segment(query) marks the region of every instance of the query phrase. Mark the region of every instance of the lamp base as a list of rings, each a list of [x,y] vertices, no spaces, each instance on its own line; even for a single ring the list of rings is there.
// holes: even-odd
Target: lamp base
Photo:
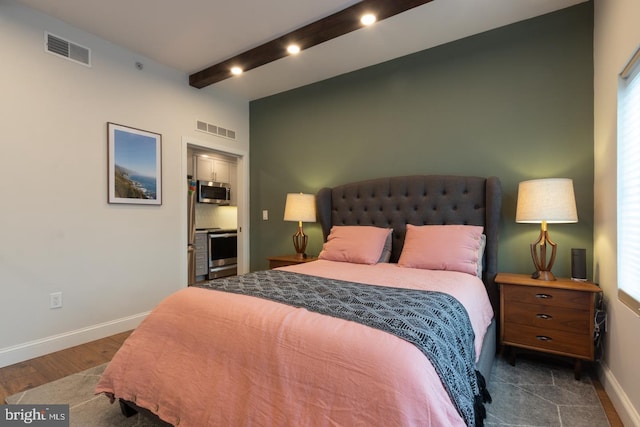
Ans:
[[[534,272],[531,276],[534,280],[535,279],[543,281],[553,281],[557,280],[553,273],[550,271],[541,271],[539,270]]]
[[[543,221],[541,227],[541,231],[537,241],[530,244],[531,254],[536,271],[532,274],[532,278],[543,281],[555,281],[556,279],[551,270],[555,260],[557,251],[557,244],[550,239],[547,229],[546,221]],[[547,261],[547,243],[551,248],[551,256]]]
[[[306,250],[308,240],[308,236],[304,234],[302,226],[302,222],[299,222],[298,230],[292,237],[293,243],[296,250],[296,259],[305,259],[307,256],[305,252]]]

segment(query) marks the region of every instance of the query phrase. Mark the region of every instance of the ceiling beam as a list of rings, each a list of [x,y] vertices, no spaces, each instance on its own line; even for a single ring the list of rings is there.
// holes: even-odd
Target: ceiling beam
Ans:
[[[197,88],[203,88],[233,76],[230,70],[234,67],[239,67],[245,72],[289,55],[286,49],[290,44],[295,43],[303,50],[343,35],[361,28],[360,17],[367,12],[375,15],[379,21],[432,1],[433,0],[364,0],[341,11],[335,13],[240,54],[190,75],[189,80],[190,85]]]

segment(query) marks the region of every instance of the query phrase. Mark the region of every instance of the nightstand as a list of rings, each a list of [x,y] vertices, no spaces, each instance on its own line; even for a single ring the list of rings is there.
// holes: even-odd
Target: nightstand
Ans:
[[[500,286],[500,342],[503,347],[509,346],[534,350],[575,358],[574,372],[576,380],[580,378],[582,360],[594,361],[594,317],[597,298],[601,296],[601,289],[592,282],[573,281],[569,279],[560,279],[553,281],[543,281],[534,279],[527,275],[521,274],[499,273],[495,280]],[[511,362],[515,365],[515,355]]]
[[[272,256],[267,258],[269,261],[269,268],[272,269],[285,266],[304,263],[314,261],[318,259],[317,257],[298,258],[296,255],[283,255],[281,256]]]

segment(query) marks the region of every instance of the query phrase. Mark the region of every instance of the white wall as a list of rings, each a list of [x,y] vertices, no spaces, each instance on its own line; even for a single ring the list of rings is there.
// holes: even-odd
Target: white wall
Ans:
[[[0,155],[0,366],[131,328],[166,295],[186,285],[186,225],[185,138],[197,140],[220,149],[249,152],[249,102],[225,96],[210,89],[200,91],[188,86],[187,76],[51,18],[11,2],[0,2]],[[107,154],[106,125],[110,121],[162,134],[162,206],[111,205],[107,204]],[[44,52],[45,30],[91,49],[93,66],[89,68]],[[194,131],[196,119],[218,124],[237,131],[238,141],[230,141]],[[63,309],[49,309],[49,294],[55,291],[63,292]],[[136,60],[145,64],[142,71],[135,68]]]
[[[606,339],[606,352],[604,356],[602,381],[625,425],[640,426],[640,365],[638,361],[638,346],[640,342],[640,318],[617,300],[616,238],[616,126],[617,86],[618,74],[640,43],[640,27],[637,22],[640,11],[640,3],[636,0],[595,0],[594,60],[594,110],[595,166],[594,271],[606,297],[608,313],[608,333]]]

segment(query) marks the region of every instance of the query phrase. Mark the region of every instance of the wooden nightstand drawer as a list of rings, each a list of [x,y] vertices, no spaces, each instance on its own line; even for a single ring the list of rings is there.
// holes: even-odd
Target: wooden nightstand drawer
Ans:
[[[525,304],[517,302],[512,302],[504,306],[504,317],[511,323],[535,327],[581,334],[588,334],[590,327],[590,314],[588,310],[581,310],[540,304],[536,305],[532,304]]]
[[[504,294],[504,300],[507,304],[515,302],[537,305],[546,305],[558,307],[562,307],[584,309],[589,307],[592,296],[589,292],[579,292],[563,289],[557,289],[546,286],[530,286],[504,285],[502,290]]]
[[[541,328],[511,323],[504,324],[503,339],[503,343],[511,345],[516,345],[531,349],[547,351],[564,355],[593,360],[593,342],[591,337],[587,334],[579,334]]]

